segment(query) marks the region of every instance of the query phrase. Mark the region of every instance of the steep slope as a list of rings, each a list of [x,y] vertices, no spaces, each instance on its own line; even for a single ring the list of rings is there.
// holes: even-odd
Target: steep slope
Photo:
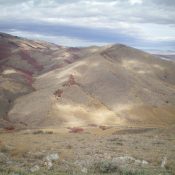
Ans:
[[[111,125],[117,125],[146,127],[165,126],[175,123],[175,64],[166,60],[162,60],[155,56],[146,53],[139,50],[122,45],[121,44],[101,47],[75,48],[66,48],[46,43],[23,40],[34,45],[23,54],[19,58],[27,57],[27,61],[24,64],[21,60],[18,65],[14,57],[8,55],[8,60],[14,60],[3,63],[4,67],[12,66],[16,70],[31,71],[32,78],[36,80],[32,82],[32,86],[35,90],[25,95],[19,96],[15,101],[13,106],[8,113],[8,119],[15,124],[21,123],[24,127],[49,127],[72,126],[87,126],[88,124]],[[19,37],[15,43],[24,42]],[[19,49],[23,48],[23,44],[21,44]]]
[[[36,76],[57,68],[63,67],[68,64],[70,64],[78,59],[76,55],[76,51],[59,46],[49,43],[39,41],[35,41],[29,40],[14,36],[8,35],[9,34],[0,33],[0,92],[0,121],[2,127],[4,122],[7,123],[8,119],[8,113],[9,109],[13,106],[13,101],[20,96],[27,94],[36,90],[32,85],[34,81]]]

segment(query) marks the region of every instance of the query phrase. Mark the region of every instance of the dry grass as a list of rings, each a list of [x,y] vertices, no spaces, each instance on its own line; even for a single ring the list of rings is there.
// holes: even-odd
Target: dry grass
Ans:
[[[103,173],[117,173],[121,170],[124,174],[134,175],[133,173],[139,174],[143,167],[135,166],[132,172],[124,171],[118,167],[111,165],[110,160],[114,157],[123,156],[128,155],[140,160],[145,160],[149,162],[144,173],[148,170],[154,175],[158,175],[158,173],[165,172],[163,175],[169,172],[175,172],[174,167],[175,159],[174,154],[174,133],[173,135],[174,128],[162,129],[156,129],[143,132],[143,130],[139,133],[137,129],[133,129],[133,133],[130,129],[124,129],[121,134],[121,128],[113,127],[104,131],[96,127],[87,127],[83,128],[84,132],[78,133],[76,135],[72,135],[72,133],[67,132],[67,129],[55,129],[53,134],[34,134],[32,130],[26,134],[26,131],[21,131],[10,133],[4,132],[0,134],[0,140],[6,147],[1,146],[0,152],[2,152],[15,162],[21,167],[27,169],[34,164],[39,164],[42,171],[42,161],[44,157],[53,152],[59,154],[60,158],[58,163],[54,165],[53,174],[60,171],[65,172],[67,167],[71,172],[76,169],[84,165],[84,161],[86,160],[87,169],[92,170],[93,173],[100,174],[106,168]],[[160,168],[162,160],[166,155],[167,159],[167,163],[164,168]],[[103,160],[107,162],[102,169],[95,165],[103,165]],[[3,164],[6,168],[10,168],[10,165]],[[73,168],[72,166],[75,162],[79,163]],[[45,132],[52,130],[46,129],[41,129]],[[90,167],[96,166],[95,170]],[[93,165],[93,162],[97,162],[98,163]],[[137,130],[136,135],[134,132]],[[10,145],[10,150],[8,146],[8,145]],[[52,172],[48,172],[48,174]]]

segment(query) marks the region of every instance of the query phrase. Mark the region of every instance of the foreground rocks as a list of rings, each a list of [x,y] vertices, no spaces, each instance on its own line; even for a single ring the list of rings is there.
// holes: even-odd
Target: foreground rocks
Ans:
[[[53,165],[53,162],[59,159],[59,155],[56,153],[51,153],[53,154],[49,154],[45,159],[46,159],[44,163],[44,165],[48,168],[46,169],[51,169]]]

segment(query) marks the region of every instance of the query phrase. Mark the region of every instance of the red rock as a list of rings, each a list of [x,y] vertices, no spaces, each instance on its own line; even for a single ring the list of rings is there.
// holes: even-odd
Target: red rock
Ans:
[[[44,66],[40,65],[39,64],[35,59],[31,57],[29,53],[28,54],[27,50],[21,50],[19,54],[21,57],[21,58],[25,60],[35,68],[36,70],[40,71],[44,68],[42,67]]]
[[[80,133],[84,131],[84,129],[79,127],[74,127],[69,129],[71,130],[68,132],[73,133]]]
[[[0,44],[0,60],[8,57],[11,55],[11,51],[9,47],[8,48],[8,44],[7,46],[4,44]]]

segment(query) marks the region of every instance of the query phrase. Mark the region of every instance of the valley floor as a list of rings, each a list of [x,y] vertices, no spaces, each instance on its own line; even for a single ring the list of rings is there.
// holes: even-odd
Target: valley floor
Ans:
[[[4,175],[8,174],[13,175],[23,175],[32,174],[39,175],[50,174],[54,175],[69,174],[97,174],[142,175],[175,175],[175,127],[165,128],[127,128],[100,126],[101,127],[93,125],[88,127],[76,128],[44,129],[38,130],[38,129],[14,131],[12,130],[1,130],[0,135],[0,174]]]

